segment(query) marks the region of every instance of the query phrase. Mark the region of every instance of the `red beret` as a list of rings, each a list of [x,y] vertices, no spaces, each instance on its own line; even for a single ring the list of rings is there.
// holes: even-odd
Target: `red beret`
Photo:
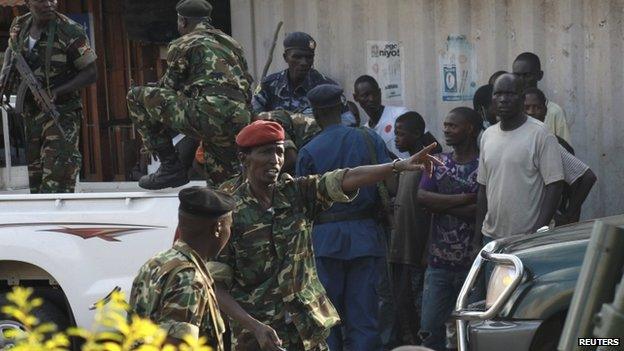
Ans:
[[[285,133],[283,128],[279,123],[271,121],[259,120],[248,125],[241,130],[236,137],[236,144],[240,147],[252,147],[276,142],[285,140]]]

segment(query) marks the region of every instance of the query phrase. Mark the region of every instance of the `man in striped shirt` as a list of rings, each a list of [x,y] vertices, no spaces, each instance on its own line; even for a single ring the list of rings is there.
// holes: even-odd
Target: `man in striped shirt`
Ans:
[[[557,226],[576,222],[579,220],[582,205],[597,179],[592,170],[572,153],[567,143],[559,138],[565,184],[562,203],[555,216],[555,222]],[[543,92],[536,88],[530,88],[525,90],[525,99],[524,106],[526,114],[540,121],[544,121],[547,111],[547,100]]]

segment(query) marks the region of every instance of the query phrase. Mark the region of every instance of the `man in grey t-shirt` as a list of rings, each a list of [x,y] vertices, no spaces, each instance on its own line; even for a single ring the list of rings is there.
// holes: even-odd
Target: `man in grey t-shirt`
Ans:
[[[479,188],[477,204],[477,236],[482,234],[486,237],[484,241],[516,235],[533,233],[542,226],[547,226],[554,215],[562,192],[564,175],[559,147],[556,139],[542,123],[524,114],[523,105],[522,81],[512,74],[504,74],[495,81],[493,93],[493,103],[500,122],[486,130],[482,135],[478,177]]]

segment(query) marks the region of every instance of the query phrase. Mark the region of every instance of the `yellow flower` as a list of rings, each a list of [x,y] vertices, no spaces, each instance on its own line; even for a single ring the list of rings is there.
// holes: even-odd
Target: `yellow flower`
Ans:
[[[189,335],[185,336],[179,348],[171,345],[165,345],[167,333],[156,324],[148,319],[134,315],[128,321],[126,317],[129,307],[122,292],[113,292],[108,303],[100,302],[96,305],[95,322],[91,331],[81,328],[71,327],[67,331],[56,333],[57,327],[51,323],[42,323],[32,315],[33,311],[43,303],[42,299],[32,297],[33,288],[15,287],[7,296],[10,305],[0,307],[1,311],[25,326],[26,331],[16,330],[9,330],[3,333],[5,337],[14,340],[15,344],[11,351],[68,351],[70,346],[69,336],[84,339],[82,351],[213,351],[206,345],[207,339],[202,337],[197,340]]]

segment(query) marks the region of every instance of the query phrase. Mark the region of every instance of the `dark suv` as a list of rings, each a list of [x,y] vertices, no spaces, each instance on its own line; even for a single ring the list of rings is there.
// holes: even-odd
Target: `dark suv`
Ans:
[[[516,351],[529,351],[556,350],[587,248],[594,224],[593,220],[561,227],[531,235],[507,238],[494,241],[485,246],[475,260],[458,299],[455,314],[458,318],[458,327],[457,334],[460,351],[484,351],[495,350]],[[487,290],[485,304],[467,306],[467,298],[472,287],[479,283],[478,272],[483,271],[486,264],[493,266]],[[600,219],[624,226],[624,215]]]

